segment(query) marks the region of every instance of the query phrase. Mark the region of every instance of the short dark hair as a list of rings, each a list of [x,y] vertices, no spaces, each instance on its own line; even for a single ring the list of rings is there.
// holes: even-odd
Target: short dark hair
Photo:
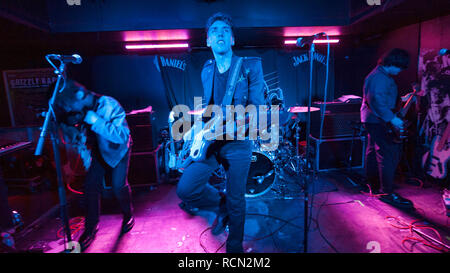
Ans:
[[[390,66],[394,66],[403,69],[407,69],[409,64],[409,55],[407,51],[403,49],[397,48],[395,48],[390,51],[386,53],[379,59],[378,64],[389,67]]]
[[[225,13],[221,12],[217,12],[208,18],[206,25],[206,33],[208,34],[209,29],[214,22],[218,21],[222,21],[229,25],[232,31],[232,32],[234,36],[234,25],[231,16]]]

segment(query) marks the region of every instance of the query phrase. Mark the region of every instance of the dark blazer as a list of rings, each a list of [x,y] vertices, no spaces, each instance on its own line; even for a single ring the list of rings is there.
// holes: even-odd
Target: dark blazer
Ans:
[[[252,104],[256,106],[265,104],[264,93],[264,86],[265,86],[263,74],[261,58],[257,57],[243,57],[243,61],[236,85],[232,103],[234,105],[241,105],[245,106]],[[201,74],[201,77],[204,90],[204,96],[206,104],[210,104],[212,97],[214,73],[215,69],[215,61],[211,59],[204,64]],[[233,55],[229,74],[230,76],[238,58],[237,56]]]

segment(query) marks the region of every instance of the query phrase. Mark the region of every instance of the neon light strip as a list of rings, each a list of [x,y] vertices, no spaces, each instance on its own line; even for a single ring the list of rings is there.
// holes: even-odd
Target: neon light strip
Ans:
[[[188,48],[190,44],[184,43],[180,44],[135,44],[131,45],[129,44],[125,45],[125,48],[129,50],[144,49],[149,49],[168,48]]]
[[[331,39],[329,40],[314,40],[313,43],[339,43],[339,39]],[[284,44],[286,45],[291,44],[296,44],[297,40],[285,40]]]

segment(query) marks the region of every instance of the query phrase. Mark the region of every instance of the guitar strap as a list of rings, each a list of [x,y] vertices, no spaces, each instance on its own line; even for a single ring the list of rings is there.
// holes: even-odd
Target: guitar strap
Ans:
[[[235,64],[233,68],[232,73],[229,78],[227,84],[226,92],[224,97],[222,101],[222,106],[230,105],[234,94],[237,81],[239,73],[241,69],[243,59],[242,57],[238,57],[238,59]]]

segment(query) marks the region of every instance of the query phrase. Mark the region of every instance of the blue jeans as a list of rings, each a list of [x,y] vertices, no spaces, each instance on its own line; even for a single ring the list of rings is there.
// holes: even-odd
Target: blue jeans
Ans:
[[[186,168],[177,186],[177,194],[182,201],[193,207],[208,209],[218,208],[221,197],[218,191],[208,183],[209,179],[212,174],[219,166],[219,162],[225,167],[227,180],[226,183],[226,207],[229,218],[229,234],[227,240],[226,247],[227,253],[236,253],[243,252],[242,241],[243,243],[246,204],[245,195],[248,172],[250,167],[252,151],[252,145],[251,141],[246,140],[244,141],[231,141],[227,142],[213,155],[201,162],[194,162]]]
[[[366,150],[366,175],[372,187],[376,189],[381,186],[382,191],[389,194],[393,192],[394,188],[395,173],[401,157],[401,144],[395,143],[387,133],[387,129],[383,124],[369,123],[365,123],[365,127],[368,133],[368,144]]]
[[[100,208],[100,196],[103,186],[103,179],[111,182],[113,192],[118,201],[124,217],[129,217],[132,215],[131,190],[127,178],[130,153],[131,149],[130,149],[118,164],[117,166],[113,168],[104,161],[98,150],[93,152],[91,165],[87,173],[85,180],[85,192],[84,192],[86,203],[86,210],[85,229],[93,229],[99,220]]]

